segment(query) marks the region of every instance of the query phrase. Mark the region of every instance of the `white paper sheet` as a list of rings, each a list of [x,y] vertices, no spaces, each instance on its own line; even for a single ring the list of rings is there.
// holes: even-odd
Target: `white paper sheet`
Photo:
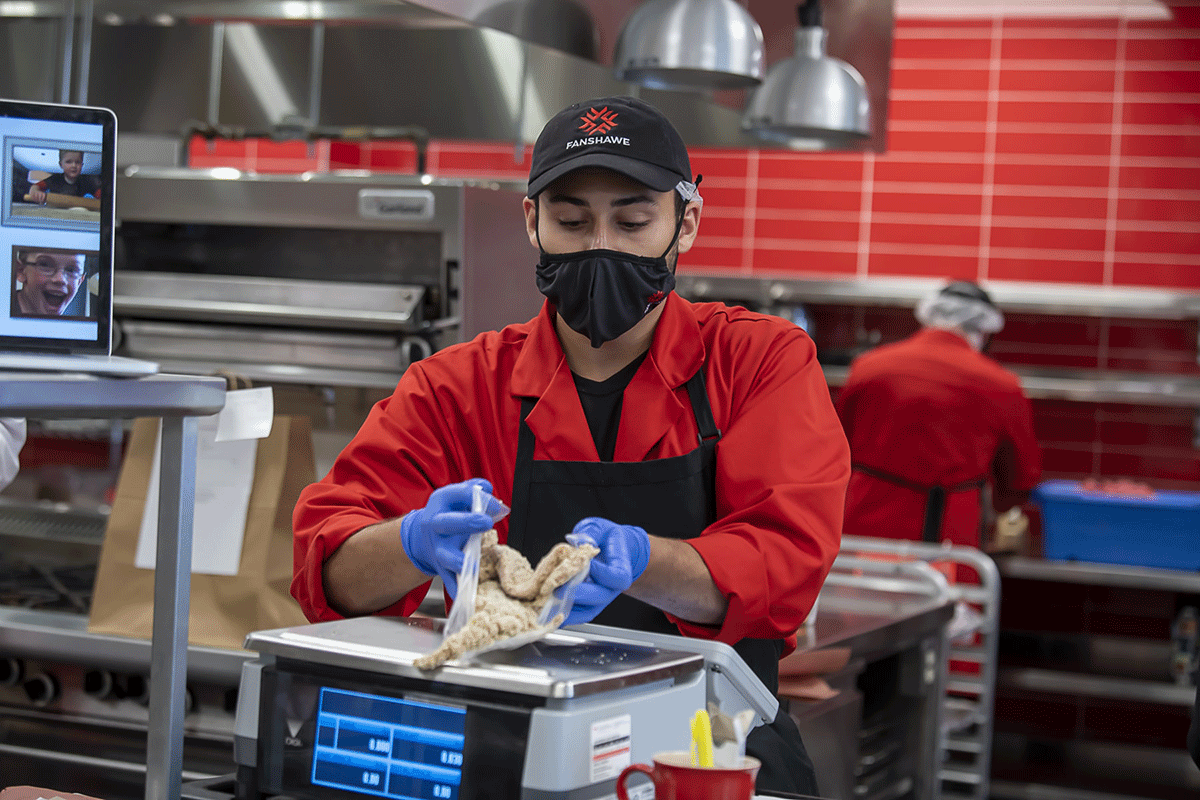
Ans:
[[[273,419],[273,391],[271,387],[264,387],[226,392],[225,405],[217,417],[216,441],[221,442],[231,440],[264,438],[270,435]]]
[[[239,568],[258,444],[258,438],[217,441],[222,415],[199,418],[198,424],[192,559],[192,574],[236,575]],[[137,568],[154,569],[156,556],[161,434],[156,446],[135,560]],[[263,429],[260,424],[241,427],[258,433]],[[261,394],[253,404],[261,410]],[[237,396],[243,392],[232,392],[227,396]]]

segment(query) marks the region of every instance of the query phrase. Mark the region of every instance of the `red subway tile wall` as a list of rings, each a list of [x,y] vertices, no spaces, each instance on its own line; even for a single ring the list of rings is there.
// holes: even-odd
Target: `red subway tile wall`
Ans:
[[[987,280],[1023,280],[1200,290],[1200,23],[1192,8],[1180,6],[1174,20],[1042,20],[898,21],[893,45],[888,148],[885,154],[810,154],[699,149],[693,152],[694,171],[704,174],[706,232],[681,266],[684,270],[759,273],[949,276]],[[416,149],[408,142],[207,142],[198,139],[190,146],[191,164],[286,172],[348,168],[408,172],[416,170]],[[427,171],[442,176],[485,176],[520,180],[527,176],[529,148],[509,144],[434,141],[427,154]]]
[[[1148,287],[1200,292],[1200,8],[1180,4],[1169,21],[1045,20],[897,21],[893,52],[886,154],[815,154],[697,149],[691,154],[705,200],[703,234],[681,264],[683,271],[840,277],[921,276]],[[1034,407],[1048,477],[1137,476],[1164,488],[1200,488],[1200,459],[1193,444],[1195,409],[1040,401]],[[1017,366],[1197,375],[1197,320],[1168,321],[1011,314],[992,351],[1000,361]],[[286,172],[347,168],[414,172],[417,152],[409,142],[195,142],[190,146],[191,164]],[[828,352],[849,352],[875,342],[896,340],[917,328],[910,310],[827,306],[810,309],[817,344]],[[507,144],[434,141],[427,152],[427,171],[437,175],[525,179],[530,151]]]

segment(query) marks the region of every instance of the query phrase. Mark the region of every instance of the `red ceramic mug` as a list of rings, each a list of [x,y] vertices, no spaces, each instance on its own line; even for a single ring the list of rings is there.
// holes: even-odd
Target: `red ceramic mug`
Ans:
[[[616,788],[619,800],[630,800],[625,785],[627,777],[634,772],[640,772],[649,776],[655,787],[655,800],[751,800],[754,794],[755,779],[761,763],[753,757],[743,757],[741,766],[737,768],[704,768],[692,766],[690,753],[681,751],[656,753],[652,758],[654,763],[652,767],[644,764],[633,764],[623,770],[617,779]]]

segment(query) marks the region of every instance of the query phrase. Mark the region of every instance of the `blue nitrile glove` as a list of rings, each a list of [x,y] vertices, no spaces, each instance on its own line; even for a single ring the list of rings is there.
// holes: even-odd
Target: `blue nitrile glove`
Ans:
[[[600,517],[589,517],[578,522],[567,539],[576,545],[587,539],[601,550],[591,561],[588,577],[576,588],[573,606],[564,623],[570,625],[590,622],[620,594],[629,588],[647,567],[650,553],[649,535],[640,527],[618,524]]]
[[[463,549],[472,534],[489,530],[494,526],[492,512],[498,512],[503,505],[490,495],[493,486],[486,479],[475,478],[467,481],[440,487],[431,494],[425,506],[402,517],[400,535],[404,551],[415,566],[425,574],[441,578],[451,598],[457,595],[457,575],[464,561]],[[478,484],[486,491],[487,513],[471,512],[473,488]]]

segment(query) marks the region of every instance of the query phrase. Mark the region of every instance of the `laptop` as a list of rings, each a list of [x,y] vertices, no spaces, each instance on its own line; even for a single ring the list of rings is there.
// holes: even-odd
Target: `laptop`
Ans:
[[[5,371],[50,371],[122,376],[148,375],[159,371],[156,363],[112,355],[112,328],[116,117],[109,109],[0,99],[0,183],[5,193],[0,199],[0,258],[7,262],[8,285],[0,294],[0,381]]]

